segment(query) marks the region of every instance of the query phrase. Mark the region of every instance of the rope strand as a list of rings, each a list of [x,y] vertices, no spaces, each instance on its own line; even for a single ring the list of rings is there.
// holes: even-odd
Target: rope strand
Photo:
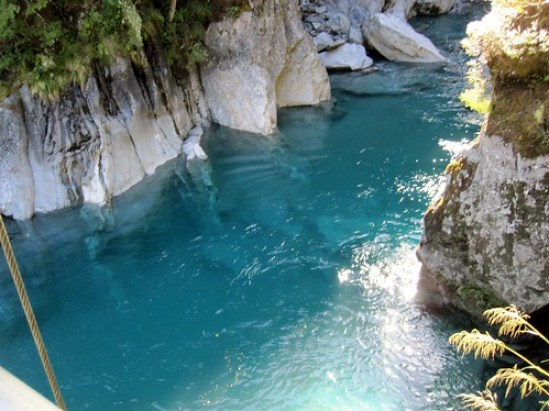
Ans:
[[[0,241],[8,265],[29,326],[51,388],[53,392],[58,407],[66,411],[66,406],[62,396],[43,340],[29,299],[22,278],[3,219],[0,213]]]

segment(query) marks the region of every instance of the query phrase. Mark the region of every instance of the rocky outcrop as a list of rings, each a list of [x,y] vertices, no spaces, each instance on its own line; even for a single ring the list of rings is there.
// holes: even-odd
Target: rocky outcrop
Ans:
[[[469,310],[475,306],[481,306],[479,311],[489,305],[499,305],[505,302],[511,302],[530,312],[544,306],[549,300],[549,203],[549,156],[543,156],[533,159],[525,158],[515,152],[512,144],[504,141],[501,137],[482,135],[479,141],[448,166],[448,184],[442,196],[428,211],[425,217],[425,232],[418,250],[418,256],[431,276],[437,281],[446,292],[458,294],[449,300]]]
[[[137,67],[128,60],[120,59],[108,68],[97,67],[84,87],[74,86],[55,102],[46,102],[33,97],[27,88],[23,87],[18,94],[5,99],[0,106],[1,131],[0,136],[0,179],[2,186],[0,193],[0,208],[3,214],[19,219],[29,218],[36,212],[46,212],[81,203],[106,203],[113,196],[124,192],[142,179],[145,175],[152,174],[158,166],[175,157],[181,152],[181,143],[193,125],[189,112],[194,112],[199,121],[205,113],[201,107],[190,102],[199,100],[198,90],[187,89],[188,101],[170,73],[161,55],[156,53],[148,57],[143,55],[144,65]]]
[[[304,26],[311,35],[318,51],[334,48],[343,43],[357,44],[361,45],[365,42],[389,60],[404,62],[433,63],[446,61],[429,39],[418,33],[405,21],[422,8],[414,8],[415,0],[348,0],[344,1],[328,0],[302,0],[300,4],[303,12]],[[440,6],[441,12],[449,7],[452,0],[431,0]],[[431,9],[433,13],[437,6],[433,3]],[[426,4],[425,9],[430,8]]]
[[[446,60],[428,38],[416,32],[406,21],[403,17],[405,11],[401,9],[397,12],[378,13],[372,16],[371,20],[365,25],[363,25],[363,32],[369,43],[381,54],[389,60],[402,62],[425,63],[436,63],[445,62]]]
[[[373,60],[367,56],[365,48],[361,45],[346,43],[332,50],[326,51],[319,54],[322,62],[327,69],[342,69],[359,70],[367,68],[373,64]]]
[[[238,19],[228,18],[211,26],[207,33],[206,42],[210,48],[211,58],[199,71],[190,71],[184,89],[177,84],[168,67],[159,44],[147,45],[138,65],[122,57],[109,67],[96,66],[84,87],[74,85],[55,102],[42,101],[34,97],[26,87],[0,103],[0,213],[19,219],[30,218],[35,212],[47,212],[82,203],[106,204],[114,196],[127,190],[148,175],[154,173],[158,166],[181,154],[183,141],[193,126],[207,123],[211,119],[225,126],[260,133],[271,133],[276,126],[276,107],[313,104],[331,97],[327,73],[301,23],[296,0],[276,1],[253,1],[253,9],[243,12]],[[204,161],[195,143],[185,156],[191,160]],[[191,144],[200,132],[196,131],[190,138]]]
[[[224,126],[256,133],[268,134],[273,132],[276,125],[276,108],[280,107],[315,104],[330,97],[329,79],[311,41],[301,24],[296,0],[265,0],[253,2],[253,9],[242,12],[238,18],[227,17],[221,21],[210,25],[206,37],[206,43],[210,51],[210,59],[200,68],[206,99],[210,108],[212,120]]]
[[[513,8],[501,9],[504,5],[498,5],[480,22],[472,23],[468,28],[470,48],[482,53],[490,72],[493,88],[489,113],[477,142],[447,167],[448,183],[443,194],[428,210],[425,217],[425,230],[417,254],[424,267],[423,274],[424,283],[434,285],[453,303],[468,311],[479,312],[491,306],[513,304],[530,313],[549,304],[549,86],[547,82],[549,54],[546,38],[549,27],[549,3],[531,4],[521,12]]]

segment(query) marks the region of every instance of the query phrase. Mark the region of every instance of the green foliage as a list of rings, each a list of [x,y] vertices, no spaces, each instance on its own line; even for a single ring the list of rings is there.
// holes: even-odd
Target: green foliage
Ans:
[[[485,60],[495,81],[501,78],[516,79],[536,79],[540,80],[547,75],[549,56],[549,2],[541,0],[492,0],[492,11],[480,21],[471,23],[467,29],[468,38],[463,41],[464,48],[472,55],[482,56]]]
[[[133,2],[129,0],[96,0],[77,5],[69,1],[38,0],[25,2],[10,0],[0,0],[0,81],[4,92],[26,83],[32,92],[43,98],[54,99],[72,83],[83,83],[88,76],[92,62],[110,63],[117,55],[129,55],[137,53],[142,44],[141,31],[141,19]]]
[[[468,62],[469,68],[467,74],[467,79],[471,87],[460,94],[460,99],[464,104],[468,108],[484,114],[489,112],[491,104],[491,96],[490,98],[491,88],[489,82],[487,79],[489,75],[485,71],[481,63],[477,60],[475,60]]]
[[[491,389],[497,386],[505,387],[505,398],[515,389],[519,390],[521,399],[536,393],[541,399],[540,410],[549,409],[549,371],[542,366],[547,360],[538,365],[503,341],[493,337],[488,333],[482,333],[475,329],[470,332],[463,331],[450,336],[449,341],[457,350],[465,355],[472,353],[477,357],[489,359],[509,353],[519,359],[524,365],[520,368],[516,365],[510,368],[499,369],[495,375],[487,381],[485,390],[474,394],[462,394],[462,404],[472,410],[483,411],[499,411],[498,399]],[[498,335],[513,338],[526,334],[532,335],[540,339],[549,346],[549,339],[539,332],[533,325],[528,322],[528,316],[514,307],[514,306],[503,308],[496,308],[485,311],[483,315],[487,320],[489,325],[498,326]]]
[[[232,6],[227,9],[227,14],[229,17],[234,19],[239,17],[243,10],[240,6]]]
[[[160,42],[164,48],[168,63],[179,77],[183,77],[190,67],[207,59],[208,52],[203,42],[206,28],[211,21],[224,15],[235,15],[237,9],[241,10],[242,0],[193,0],[179,1],[172,21],[168,22],[168,17],[170,2],[166,0],[83,0],[79,2],[68,0],[0,0],[0,98],[24,84],[28,85],[32,92],[42,98],[55,99],[72,84],[85,82],[94,63],[110,64],[118,57],[130,57],[136,64],[141,61],[141,51],[145,41]]]
[[[513,143],[514,147],[522,156],[532,158],[549,153],[549,2],[545,0],[492,0],[492,10],[480,21],[471,23],[467,29],[468,36],[462,43],[468,53],[479,58],[468,71],[468,79],[472,87],[461,94],[461,100],[470,108],[489,114],[486,130],[486,134],[502,136],[506,141]],[[488,95],[489,81],[494,87],[490,102]],[[484,71],[479,61],[489,69],[489,73]]]
[[[459,296],[463,299],[470,301],[474,301],[481,309],[493,308],[494,307],[501,306],[503,301],[498,296],[491,292],[480,287],[469,281],[465,281],[457,287],[456,291]]]
[[[208,52],[206,47],[203,42],[206,28],[212,18],[209,2],[201,0],[188,0],[183,8],[178,9],[171,24],[166,24],[164,29],[161,34],[161,38],[168,63],[174,70],[177,74],[184,74],[193,66],[206,60],[208,56]]]

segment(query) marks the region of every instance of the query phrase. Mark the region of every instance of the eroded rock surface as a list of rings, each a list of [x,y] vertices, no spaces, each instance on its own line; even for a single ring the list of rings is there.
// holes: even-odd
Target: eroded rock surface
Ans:
[[[202,66],[201,71],[205,94],[214,121],[225,126],[255,133],[268,134],[273,132],[276,125],[276,107],[316,104],[330,97],[329,79],[310,38],[302,27],[297,2],[293,0],[277,1],[273,0],[253,1],[253,9],[242,13],[235,19],[227,17],[220,22],[211,24],[206,35],[206,43],[210,50],[210,59]]]
[[[542,156],[532,159],[523,157],[515,152],[513,145],[496,136],[481,135],[480,140],[448,167],[448,184],[443,194],[425,215],[425,232],[418,250],[418,257],[437,282],[447,289],[462,295],[452,301],[458,305],[469,304],[512,303],[529,312],[542,307],[549,301],[549,180],[549,156]],[[469,297],[478,300],[472,302]]]
[[[29,218],[36,212],[47,212],[77,204],[88,203],[105,204],[114,195],[122,193],[140,181],[145,175],[154,173],[158,166],[175,157],[181,152],[181,143],[196,120],[192,120],[187,109],[191,104],[186,102],[182,92],[160,56],[155,56],[155,69],[144,55],[145,65],[137,68],[127,60],[120,59],[109,68],[96,68],[84,88],[74,86],[61,97],[60,101],[48,102],[34,98],[26,87],[3,101],[0,106],[1,145],[6,148],[0,151],[0,181],[5,182],[0,193],[0,207],[3,214],[19,219]],[[194,112],[199,113],[202,109],[192,106]],[[187,94],[192,95],[194,90],[188,89]]]

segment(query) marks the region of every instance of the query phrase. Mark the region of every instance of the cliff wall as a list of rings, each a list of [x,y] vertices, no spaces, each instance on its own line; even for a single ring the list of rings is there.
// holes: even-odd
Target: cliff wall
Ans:
[[[493,11],[480,22],[469,27],[471,40],[486,61],[494,85],[490,111],[479,138],[447,168],[448,183],[443,194],[428,210],[425,217],[425,230],[417,254],[423,265],[423,281],[442,291],[449,301],[469,311],[480,312],[490,306],[508,304],[514,304],[529,313],[543,307],[549,303],[549,84],[549,2],[523,4],[513,10],[496,2]]]
[[[182,153],[182,143],[194,126],[213,121],[233,128],[266,134],[272,132],[276,125],[276,108],[294,105],[314,104],[331,97],[327,73],[302,26],[296,0],[276,1],[254,1],[251,10],[244,11],[238,18],[227,18],[210,26],[206,40],[211,56],[202,68],[190,72],[184,89],[176,82],[158,45],[145,47],[138,65],[122,57],[108,67],[97,65],[84,86],[73,85],[55,101],[39,100],[25,87],[0,102],[0,213],[18,219],[27,219],[37,212],[47,212],[82,203],[106,204],[114,196],[127,190],[159,166]]]
[[[281,107],[316,104],[330,98],[330,87],[327,73],[318,56],[310,38],[303,27],[297,1],[291,0],[257,0],[252,3],[252,8],[243,12],[236,18],[227,17],[221,21],[211,24],[206,35],[206,44],[210,52],[210,59],[200,68],[207,102],[214,122],[233,128],[257,133],[268,134],[273,132],[276,125],[276,108]]]

